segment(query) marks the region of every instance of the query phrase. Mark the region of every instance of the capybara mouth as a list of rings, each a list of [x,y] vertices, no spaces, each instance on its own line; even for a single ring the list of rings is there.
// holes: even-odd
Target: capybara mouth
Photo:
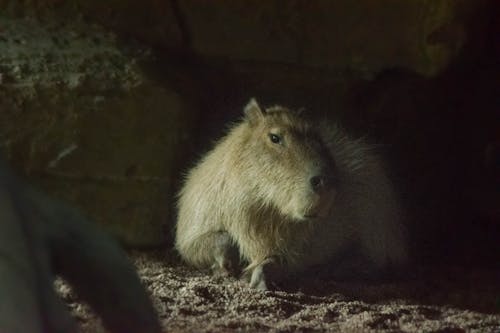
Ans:
[[[306,211],[302,215],[304,220],[314,220],[328,217],[330,215],[331,211],[331,202],[321,202],[323,203],[317,205],[313,208]]]

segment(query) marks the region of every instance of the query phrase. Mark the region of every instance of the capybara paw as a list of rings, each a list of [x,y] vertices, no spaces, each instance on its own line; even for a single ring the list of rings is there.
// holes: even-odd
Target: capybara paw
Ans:
[[[250,285],[251,288],[259,290],[264,291],[268,290],[268,288],[265,277],[264,270],[264,266],[262,265],[258,265],[260,266],[255,267],[251,274]]]

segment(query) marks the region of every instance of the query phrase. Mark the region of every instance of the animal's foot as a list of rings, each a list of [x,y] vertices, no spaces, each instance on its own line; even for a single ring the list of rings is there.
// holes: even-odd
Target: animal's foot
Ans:
[[[278,281],[279,277],[282,272],[282,270],[276,258],[274,257],[269,257],[260,263],[254,266],[253,269],[247,269],[244,275],[244,279],[245,277],[249,283],[250,287],[259,290],[264,291],[274,289],[274,282]]]
[[[211,268],[212,272],[215,276],[237,276],[240,268],[239,263],[239,257],[238,252],[233,243],[228,233],[226,232],[219,232],[216,239],[215,249],[214,256],[214,263]]]

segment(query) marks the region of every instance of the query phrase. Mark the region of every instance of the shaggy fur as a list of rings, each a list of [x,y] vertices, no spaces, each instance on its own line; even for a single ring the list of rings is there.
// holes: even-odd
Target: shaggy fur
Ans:
[[[245,118],[230,130],[188,175],[179,197],[176,248],[187,262],[198,267],[210,267],[223,272],[235,264],[229,259],[232,246],[238,249],[241,259],[249,265],[245,270],[250,276],[251,286],[267,290],[266,275],[302,271],[312,266],[324,264],[337,258],[346,249],[354,247],[364,260],[363,267],[378,271],[393,265],[403,264],[406,259],[406,246],[400,222],[400,210],[391,185],[379,160],[368,145],[360,140],[353,140],[337,127],[323,127],[307,121],[284,107],[275,107],[262,110],[254,99],[245,108]],[[343,269],[332,269],[341,276]]]

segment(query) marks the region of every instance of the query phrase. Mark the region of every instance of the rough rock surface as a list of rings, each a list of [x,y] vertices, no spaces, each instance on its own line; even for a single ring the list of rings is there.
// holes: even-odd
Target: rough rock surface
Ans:
[[[464,32],[468,18],[483,1],[423,0],[396,1],[392,0],[374,1],[366,0],[354,2],[348,0],[326,1],[295,0],[291,1],[271,0],[256,4],[252,1],[225,1],[209,2],[186,0],[181,1],[133,0],[109,0],[104,2],[96,0],[0,0],[0,9],[11,15],[54,13],[58,15],[85,15],[115,31],[138,38],[150,44],[170,48],[187,48],[204,57],[218,57],[236,60],[269,63],[280,63],[359,72],[363,75],[372,74],[388,67],[403,67],[429,76],[442,71],[456,57],[467,38]]]
[[[0,149],[14,165],[49,193],[70,201],[82,209],[128,245],[149,246],[165,243],[164,225],[169,217],[174,185],[183,156],[189,152],[189,140],[196,113],[188,109],[187,104],[172,86],[148,77],[141,63],[153,60],[150,49],[141,45],[123,46],[114,33],[83,20],[65,20],[25,18],[8,18],[0,16]]]
[[[231,278],[213,277],[205,273],[185,267],[172,255],[167,259],[160,254],[153,255],[133,254],[133,258],[143,281],[150,291],[165,330],[169,332],[321,332],[329,331],[342,332],[500,332],[500,271],[462,267],[422,268],[416,270],[415,277],[409,281],[374,284],[347,282],[341,283],[313,277],[287,285],[286,290],[261,292],[249,289],[243,282]],[[57,286],[79,321],[83,332],[103,332],[98,321],[86,306],[82,305],[63,283],[58,282]]]

